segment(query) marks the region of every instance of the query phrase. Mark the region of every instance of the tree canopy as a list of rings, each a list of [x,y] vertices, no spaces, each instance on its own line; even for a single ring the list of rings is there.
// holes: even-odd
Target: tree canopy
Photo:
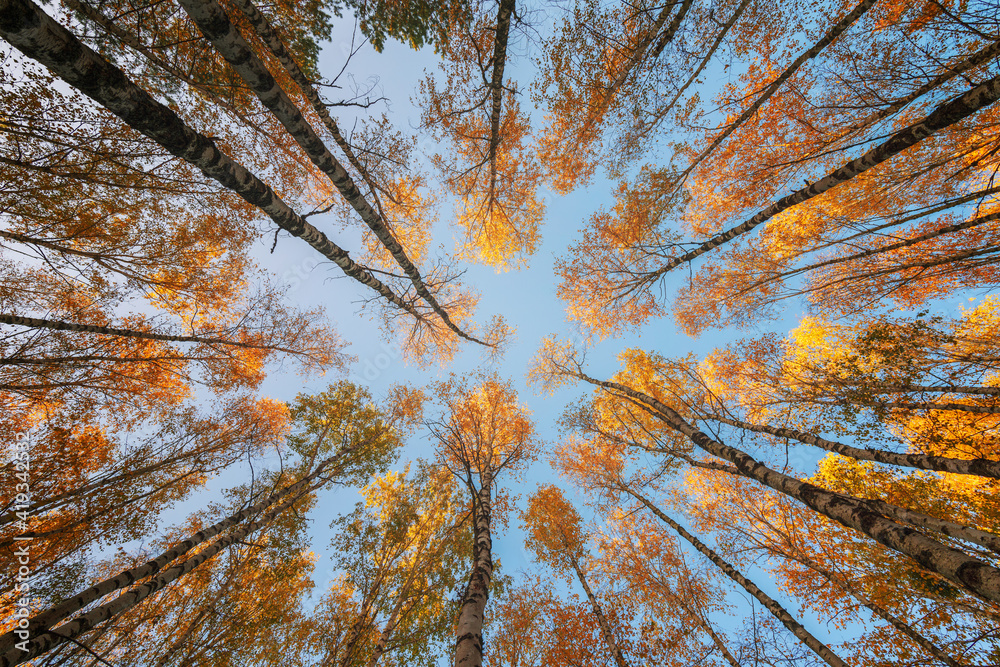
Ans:
[[[981,666],[1000,664],[1000,401],[1000,17],[989,0],[537,0],[285,0],[259,5],[252,0],[0,0],[0,633],[0,664],[159,667],[215,665],[532,667]]]

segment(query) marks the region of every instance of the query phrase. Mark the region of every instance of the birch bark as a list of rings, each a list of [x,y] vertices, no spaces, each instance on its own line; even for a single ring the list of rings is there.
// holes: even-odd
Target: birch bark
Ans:
[[[483,621],[493,573],[491,525],[492,480],[487,475],[475,499],[475,503],[473,564],[468,585],[462,601],[456,632],[456,644],[453,665],[457,667],[481,667],[483,660]]]
[[[457,326],[428,289],[416,267],[410,260],[381,217],[372,207],[351,177],[313,129],[295,104],[291,101],[230,20],[220,5],[214,0],[178,0],[182,6],[204,35],[255,93],[261,101],[278,119],[314,164],[322,171],[389,251],[407,275],[417,292],[455,334],[467,340],[486,345],[482,341],[465,333]]]
[[[769,596],[715,552],[661,510],[648,499],[622,483],[618,488],[630,495],[641,503],[662,521],[668,525],[700,552],[707,557],[728,576],[752,595],[776,618],[790,631],[828,664],[832,667],[848,667],[848,665],[828,647],[813,636],[779,603]]]
[[[202,172],[262,211],[282,229],[303,240],[342,269],[348,276],[374,290],[391,303],[419,319],[420,315],[413,307],[380,281],[366,268],[355,263],[346,252],[287,205],[270,187],[217,147],[212,139],[191,129],[177,114],[130,81],[123,72],[82,43],[29,0],[0,0],[0,36],[27,56],[40,62],[65,81],[118,116],[134,129],[157,142],[172,154],[199,168]]]

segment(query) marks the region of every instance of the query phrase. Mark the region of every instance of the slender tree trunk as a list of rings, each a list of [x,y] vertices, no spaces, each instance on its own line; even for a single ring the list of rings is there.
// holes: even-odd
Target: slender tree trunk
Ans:
[[[778,437],[793,439],[832,452],[859,460],[873,461],[886,464],[958,474],[972,475],[1000,479],[1000,461],[993,461],[985,459],[957,459],[948,457],[919,454],[906,454],[877,449],[862,449],[822,438],[813,434],[792,429],[753,424],[733,418],[714,415],[705,418],[721,423],[753,432],[768,434]]]
[[[831,667],[849,667],[846,663],[829,648],[810,633],[786,610],[776,601],[761,590],[753,583],[710,548],[662,511],[644,496],[634,491],[622,483],[619,488],[636,499],[710,560],[727,575],[752,595],[776,618],[791,632]]]
[[[908,556],[923,567],[956,583],[977,595],[993,602],[1000,602],[1000,570],[961,551],[942,544],[912,528],[900,525],[882,515],[873,503],[851,496],[829,491],[770,469],[740,450],[719,443],[688,423],[674,410],[656,399],[618,383],[596,380],[578,371],[575,376],[595,385],[618,391],[647,404],[658,412],[665,423],[688,437],[691,442],[710,454],[733,464],[741,474],[794,498],[827,517],[867,535],[882,544]]]
[[[598,621],[604,639],[608,646],[617,667],[629,667],[621,649],[603,612],[602,608],[591,589],[577,558],[570,556],[570,561],[591,605],[592,610]]]
[[[366,667],[375,667],[388,646],[389,640],[394,633],[406,603],[410,601],[410,592],[421,564],[421,558],[427,545],[424,541],[418,550],[405,583],[397,594],[396,601],[380,633]]]
[[[711,60],[717,50],[722,43],[725,37],[735,24],[752,0],[742,0],[740,4],[727,22],[722,28],[713,43],[700,62],[698,66],[677,92],[667,105],[660,110],[653,121],[647,124],[647,129],[642,132],[643,137],[660,123],[666,115],[676,104],[683,94],[698,77]]]
[[[226,587],[220,587],[213,597],[210,603],[210,607],[202,608],[187,625],[184,631],[157,660],[154,667],[165,667],[172,657],[183,647],[209,614],[209,609],[214,607],[227,592]]]
[[[985,64],[1000,54],[1000,40],[998,40],[951,67],[947,67],[945,71],[918,88],[908,95],[895,101],[884,109],[875,112],[849,127],[839,138],[841,140],[860,130],[891,116],[920,97],[943,85],[953,78],[970,70]]]
[[[867,386],[876,391],[884,393],[906,393],[910,392],[919,393],[952,393],[991,396],[1000,396],[1000,387],[994,386],[956,386],[908,385],[898,384],[894,385],[888,384],[872,384]]]
[[[136,36],[121,28],[117,23],[84,0],[65,0],[66,5],[95,23],[122,43],[141,55],[152,64],[181,81],[231,114],[260,135],[267,136],[269,132],[251,119],[243,111],[216,95],[211,87],[195,80],[189,73],[177,68],[140,42]],[[288,157],[305,166],[303,158],[282,146],[281,149]]]
[[[203,531],[146,565],[126,571],[114,578],[101,583],[78,596],[67,600],[51,610],[33,618],[29,624],[35,626],[36,632],[30,632],[26,651],[13,647],[0,654],[0,667],[10,667],[44,654],[64,642],[77,638],[96,626],[125,612],[218,553],[241,540],[254,531],[269,524],[272,520],[307,494],[325,484],[327,480],[321,478],[319,482],[311,483],[324,472],[327,464],[337,457],[331,457],[304,479],[272,495],[265,501],[254,506],[272,507],[262,517],[243,526],[218,539],[194,556],[176,564],[161,574],[78,617],[58,626],[54,631],[48,631],[54,624],[93,601],[124,587],[144,576],[145,568],[155,571],[170,561],[169,555],[176,551],[179,556],[205,540]],[[246,519],[247,509],[225,520],[231,525],[241,519]],[[275,506],[280,499],[291,494],[292,497]],[[6,650],[8,641],[0,645],[0,651]],[[13,636],[10,645],[17,641]]]
[[[256,94],[260,100],[282,124],[314,164],[322,171],[389,251],[410,279],[417,292],[434,310],[454,333],[467,340],[482,344],[486,344],[467,334],[454,324],[450,317],[427,288],[417,269],[380,216],[371,206],[348,173],[315,132],[296,105],[291,101],[230,20],[216,0],[178,0],[182,6],[202,32]]]
[[[755,282],[746,288],[740,290],[740,295],[768,284],[807,272],[868,257],[909,247],[948,234],[972,228],[1000,220],[1000,213],[994,213],[951,225],[947,225],[932,231],[903,241],[841,257],[834,258],[775,274]]]
[[[385,652],[389,641],[395,631],[397,625],[406,600],[402,592],[397,598],[389,617],[379,634],[379,638],[372,650],[372,653],[367,663],[367,667],[375,667]]]
[[[636,67],[644,60],[647,50],[660,30],[666,22],[673,10],[676,3],[672,2],[666,4],[660,12],[650,29],[645,32],[633,49],[618,75],[607,87],[602,98],[602,109],[606,109],[612,99]],[[689,6],[690,1],[685,0]]]
[[[481,487],[474,499],[474,533],[473,564],[468,584],[462,602],[456,629],[456,641],[453,665],[457,667],[481,667],[483,660],[483,622],[493,574],[491,523],[491,495],[492,479],[488,478],[483,480]]]
[[[683,20],[693,3],[693,0],[683,0],[679,9],[667,29],[658,39],[650,53],[650,57],[655,60],[659,57],[663,50],[676,34]]]
[[[868,499],[856,498],[884,516],[896,522],[937,532],[952,538],[963,540],[985,547],[1000,555],[1000,536],[962,524],[926,514],[900,506],[890,504],[880,499]],[[745,477],[738,468],[731,465],[697,461],[682,456],[681,458],[695,467],[725,472],[734,476]]]
[[[590,113],[595,116],[602,114],[610,107],[619,90],[625,83],[633,72],[647,57],[647,51],[673,10],[676,3],[668,3],[661,11],[653,25],[643,34],[617,76],[604,90],[595,109],[591,109]],[[668,27],[660,37],[651,55],[655,59],[674,36],[691,5],[694,0],[683,0],[680,8]],[[589,134],[594,130],[585,127],[582,132]]]
[[[690,165],[678,177],[678,184],[685,178],[730,135],[756,113],[771,96],[803,65],[809,60],[816,56],[870,9],[875,4],[875,0],[862,0],[854,10],[834,25],[821,39],[789,65],[786,70],[767,86],[750,107],[745,110],[736,121],[728,125],[724,131],[714,139],[712,143],[694,159]]]
[[[278,351],[301,356],[303,352],[277,346],[263,345],[206,336],[184,336],[132,330],[105,326],[89,325],[63,321],[21,316],[10,313],[0,313],[0,323],[35,328],[40,328],[81,333],[92,333],[120,337],[175,342],[187,342],[211,345],[221,345],[254,349],[264,349]]]
[[[279,491],[262,501],[248,507],[207,528],[200,531],[146,563],[124,571],[114,577],[103,581],[31,618],[27,629],[32,636],[45,631],[91,603],[156,573],[162,568],[194,548],[231,527],[266,509],[287,496],[296,494],[292,502],[327,481],[324,477],[318,484],[309,485],[323,475],[329,467],[355,449],[343,450],[321,462],[311,474]],[[13,631],[0,636],[0,654],[6,655],[17,641],[17,637]],[[14,663],[3,663],[0,658],[0,665]]]
[[[357,171],[368,186],[380,215],[384,219],[378,195],[381,188],[357,157],[351,146],[342,134],[336,122],[323,102],[313,84],[304,73],[268,20],[250,0],[234,0],[233,4],[243,13],[254,30],[299,88],[347,158],[349,162]],[[405,269],[405,263],[397,257],[397,261]],[[386,246],[391,252],[395,253],[392,247]]]
[[[926,514],[877,499],[864,499],[854,498],[869,505],[874,510],[895,521],[916,527],[925,528],[958,539],[983,546],[1000,555],[1000,536],[973,527]],[[739,469],[731,465],[712,461],[699,461],[681,452],[677,452],[640,447],[642,449],[666,454],[687,462],[691,466],[704,469],[721,471],[736,476],[745,476]],[[644,410],[655,417],[659,416],[657,412],[639,401],[626,396],[625,399]],[[637,446],[620,439],[627,446]],[[713,417],[713,420],[722,421]]]
[[[367,591],[357,618],[353,624],[344,644],[343,654],[338,662],[340,667],[349,667],[354,664],[356,650],[366,626],[373,625],[374,621],[369,619],[375,600],[379,593],[385,573],[380,573],[377,579]]]
[[[288,206],[271,188],[218,148],[212,139],[192,130],[177,114],[130,81],[123,72],[82,43],[29,0],[0,0],[0,36],[27,56],[40,62],[65,81],[118,116],[131,127],[158,143],[172,154],[185,160],[268,215],[277,225],[294,236],[301,238],[323,255],[338,265],[347,275],[377,292],[388,301],[419,319],[419,313],[368,270],[351,260],[348,254]]]
[[[943,410],[950,411],[967,412],[979,414],[1000,414],[1000,406],[992,406],[974,405],[959,403],[940,403],[928,401],[889,401],[876,403],[878,406],[882,406],[893,409],[908,410],[920,409],[929,410]]]
[[[488,159],[490,166],[490,178],[489,201],[493,201],[495,194],[497,175],[497,151],[501,140],[500,131],[504,85],[503,77],[506,63],[506,55],[511,17],[515,6],[515,0],[500,0],[498,9],[492,66],[491,85],[492,105],[490,117],[490,140],[488,152]]]
[[[995,102],[1000,96],[1000,75],[976,87],[957,98],[943,104],[922,120],[894,134],[891,138],[824,177],[780,199],[741,224],[717,235],[701,244],[698,248],[670,260],[661,267],[650,273],[645,281],[650,282],[667,272],[704,254],[753,229],[793,206],[818,196],[837,186],[850,180],[913,146],[934,133],[962,120]]]
[[[704,629],[716,647],[723,655],[726,661],[733,667],[742,667],[729,650],[725,643],[714,629],[710,622],[699,613],[684,602],[679,600],[679,604],[695,619],[696,623]]]

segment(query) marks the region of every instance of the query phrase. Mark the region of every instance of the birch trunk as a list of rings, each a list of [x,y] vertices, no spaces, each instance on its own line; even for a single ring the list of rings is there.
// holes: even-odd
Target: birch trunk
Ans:
[[[178,0],[182,6],[201,31],[263,103],[282,124],[314,164],[322,171],[388,250],[407,275],[417,292],[456,335],[476,343],[485,344],[457,327],[426,286],[417,269],[380,216],[372,207],[348,173],[315,132],[296,105],[290,100],[215,0]]]
[[[334,139],[335,142],[346,156],[350,164],[356,169],[370,189],[375,204],[381,216],[382,211],[377,192],[381,189],[358,159],[351,146],[343,136],[336,122],[329,112],[327,106],[320,97],[312,82],[306,76],[268,20],[250,0],[234,0],[233,4],[242,12],[254,30],[299,88]]]
[[[990,406],[974,405],[958,403],[940,403],[928,401],[920,401],[908,402],[892,401],[890,402],[879,402],[877,405],[893,409],[908,410],[920,409],[931,410],[938,410],[967,412],[979,414],[1000,414],[1000,406]]]
[[[841,141],[848,136],[877,122],[891,116],[920,97],[943,85],[953,78],[970,70],[985,64],[1000,54],[1000,39],[951,67],[947,67],[945,71],[918,88],[908,95],[896,100],[886,108],[873,113],[850,127],[839,137]]]
[[[729,650],[725,643],[714,629],[710,622],[694,609],[682,601],[680,601],[681,606],[685,609],[706,632],[716,647],[723,655],[726,661],[733,667],[742,667]]]
[[[109,592],[119,589],[138,579],[136,572],[151,566],[153,562],[125,572],[92,588],[56,609],[31,619],[42,632],[29,639],[26,652],[14,646],[0,655],[0,667],[12,667],[48,652],[66,641],[74,640],[96,626],[113,618],[133,607],[231,545],[244,539],[247,535],[271,522],[276,516],[296,503],[305,495],[326,483],[325,479],[310,485],[323,471],[326,466],[322,465],[309,476],[271,496],[264,504],[271,507],[278,499],[294,493],[294,496],[269,510],[260,518],[218,539],[194,556],[176,564],[161,574],[98,607],[59,626],[53,631],[44,631],[68,615],[67,609],[77,610],[88,604],[79,602],[87,597],[91,601],[104,596],[97,593],[107,588]],[[160,562],[171,550],[157,559],[156,569],[170,561]],[[184,543],[195,541],[205,531],[201,531]],[[204,542],[204,536],[194,544]],[[246,510],[230,518],[245,514]],[[191,549],[187,546],[181,553]]]
[[[700,62],[698,66],[670,100],[667,105],[657,112],[656,116],[651,122],[647,123],[647,129],[642,132],[642,136],[646,136],[649,132],[659,124],[666,115],[676,104],[683,94],[696,80],[711,60],[726,36],[749,5],[751,0],[742,0],[728,21],[722,27],[713,43]]]
[[[365,268],[352,261],[348,254],[288,206],[270,187],[217,147],[212,139],[191,129],[177,114],[130,81],[123,72],[85,45],[29,0],[0,0],[0,35],[25,55],[43,64],[63,80],[112,112],[134,129],[155,141],[172,154],[188,162],[262,211],[281,228],[304,241],[340,267],[348,276],[374,290],[391,303],[419,319],[419,313]]]
[[[384,572],[382,572],[365,594],[358,616],[353,624],[344,644],[343,654],[338,662],[339,667],[349,667],[354,664],[355,653],[365,627],[374,624],[374,619],[369,619],[376,598],[379,594],[384,577]]]
[[[661,11],[654,23],[638,42],[616,78],[606,88],[597,106],[597,114],[601,115],[610,107],[615,96],[628,79],[634,69],[640,65],[647,55],[647,51],[655,38],[671,14],[676,3],[668,3]],[[693,0],[683,0],[683,4],[659,40],[651,56],[655,59],[677,31]],[[584,128],[585,132],[590,128]]]
[[[758,111],[769,98],[805,63],[816,56],[870,9],[875,4],[875,0],[862,0],[853,11],[835,24],[821,39],[789,65],[778,77],[767,86],[750,107],[745,110],[736,121],[728,125],[724,131],[703,151],[699,154],[678,178],[678,184],[685,178],[730,135]]]
[[[993,461],[986,459],[957,459],[948,457],[919,454],[906,454],[877,449],[858,448],[822,438],[813,434],[792,429],[753,424],[732,418],[711,415],[708,419],[753,432],[768,434],[778,437],[793,439],[819,448],[855,459],[920,469],[993,478],[1000,479],[1000,461]]]
[[[829,648],[810,633],[786,610],[776,601],[765,593],[715,552],[671,518],[645,497],[624,485],[619,485],[620,489],[635,498],[700,552],[707,557],[728,576],[752,595],[776,618],[791,632],[831,667],[849,667],[846,663]]]
[[[659,13],[653,25],[643,35],[635,46],[631,55],[616,78],[608,86],[604,96],[602,107],[607,108],[611,99],[628,78],[634,68],[640,64],[645,57],[647,50],[655,37],[666,22],[673,10],[675,3],[667,3]]]
[[[617,383],[596,380],[578,371],[575,376],[597,386],[614,389],[645,403],[656,410],[668,425],[687,436],[691,442],[710,454],[733,464],[742,476],[748,477],[802,502],[809,507],[847,527],[858,530],[886,546],[908,556],[924,568],[945,577],[986,600],[1000,603],[1000,570],[960,551],[939,543],[913,528],[902,526],[883,516],[873,503],[855,497],[829,491],[770,469],[740,450],[717,442],[685,421],[677,412],[654,398]]]
[[[855,498],[886,517],[894,521],[937,532],[947,536],[983,546],[1000,555],[1000,536],[952,521],[932,516],[907,508],[891,504],[879,499],[869,499]],[[744,476],[736,467],[726,464],[696,461],[682,456],[681,458],[695,467],[721,471],[736,476]]]
[[[402,593],[398,597],[383,628],[379,634],[379,638],[372,650],[372,654],[367,663],[367,667],[375,667],[385,652],[389,641],[395,631],[396,626],[398,622],[403,608],[406,601]]]
[[[972,228],[1000,220],[1000,213],[994,213],[951,225],[947,225],[932,231],[903,241],[841,257],[818,262],[802,267],[782,272],[756,282],[738,293],[742,294],[774,282],[807,272],[868,257],[909,247],[948,234]]]
[[[350,450],[345,450],[321,462],[313,473],[299,481],[273,494],[268,498],[234,514],[208,528],[202,530],[146,563],[122,572],[116,576],[98,583],[72,598],[68,598],[30,619],[28,629],[31,636],[43,632],[93,602],[154,574],[170,563],[196,547],[233,526],[264,510],[290,494],[297,494],[293,502],[313,488],[308,485],[323,473],[327,468]],[[6,655],[18,640],[12,631],[0,637],[0,654]],[[13,664],[5,663],[0,660],[0,665]]]
[[[650,57],[655,60],[659,57],[663,50],[676,34],[683,20],[693,3],[693,0],[683,0],[679,9],[667,29],[657,40],[657,42],[650,53]]]
[[[494,200],[497,178],[497,151],[500,141],[500,129],[504,83],[503,77],[506,63],[506,55],[511,17],[515,6],[515,0],[500,0],[497,18],[496,32],[492,62],[491,84],[492,104],[490,119],[490,140],[488,154],[488,158],[490,166],[490,201]]]
[[[0,323],[33,328],[40,328],[81,333],[92,333],[120,337],[175,342],[187,342],[211,345],[221,345],[257,349],[268,349],[301,356],[303,352],[275,346],[261,345],[206,336],[184,336],[138,331],[113,327],[82,324],[41,318],[27,317],[9,313],[0,313]]]
[[[602,608],[591,589],[588,583],[584,573],[576,557],[570,556],[569,559],[585,592],[600,626],[602,634],[611,652],[617,667],[629,667],[629,663],[625,659],[621,649],[603,612]]]
[[[932,642],[918,632],[911,626],[868,598],[851,584],[849,580],[824,568],[814,561],[796,550],[796,554],[786,556],[813,570],[856,599],[876,616],[887,622],[895,629],[942,662],[950,667],[967,667],[957,661]]]
[[[457,667],[481,667],[483,660],[483,620],[493,573],[491,525],[491,480],[485,479],[475,499],[473,564],[469,581],[462,603],[456,630],[456,641],[453,665]]]
[[[267,135],[268,131],[249,117],[241,110],[216,95],[212,87],[198,81],[187,72],[177,68],[140,42],[135,36],[122,28],[114,20],[103,14],[85,0],[65,0],[66,6],[81,14],[98,25],[116,39],[141,55],[151,63],[198,92],[237,118],[260,135]],[[301,161],[301,156],[294,155],[286,148],[282,147],[283,152],[297,162]]]

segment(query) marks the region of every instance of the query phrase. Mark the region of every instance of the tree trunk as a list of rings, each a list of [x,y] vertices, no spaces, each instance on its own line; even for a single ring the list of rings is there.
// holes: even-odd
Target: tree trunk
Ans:
[[[659,57],[663,50],[676,34],[683,20],[693,3],[693,0],[683,0],[679,9],[667,29],[658,39],[650,53],[650,57],[655,60]]]
[[[965,412],[980,414],[1000,414],[1000,406],[990,406],[974,405],[958,403],[940,403],[929,401],[916,401],[910,402],[892,401],[890,402],[878,402],[875,405],[892,409],[909,410],[921,409],[926,410],[939,410]]]
[[[996,41],[951,67],[947,67],[946,71],[924,84],[908,95],[895,101],[886,108],[871,114],[849,128],[839,137],[841,141],[855,132],[869,126],[892,115],[920,97],[948,82],[953,78],[969,70],[985,64],[1000,54],[1000,41]]]
[[[740,450],[719,443],[688,423],[674,410],[656,399],[618,383],[595,380],[579,371],[575,376],[595,385],[616,390],[645,403],[657,411],[665,423],[685,435],[696,445],[710,454],[733,464],[742,476],[748,477],[802,502],[809,507],[843,525],[863,533],[884,545],[908,556],[923,567],[944,577],[985,599],[1000,603],[1000,570],[960,551],[939,543],[913,528],[902,526],[883,516],[873,503],[855,497],[829,491],[770,469]]]
[[[629,663],[627,662],[598,601],[595,596],[590,587],[583,571],[575,557],[570,556],[571,563],[591,605],[593,611],[598,621],[603,636],[611,653],[617,667],[629,667]]]
[[[648,283],[665,273],[706,253],[738,236],[748,233],[771,218],[795,205],[816,197],[841,184],[850,180],[915,145],[933,133],[960,121],[995,102],[1000,96],[1000,76],[992,78],[955,99],[941,105],[922,120],[894,134],[891,138],[824,177],[780,199],[741,224],[717,235],[701,244],[698,248],[670,260],[646,278]]]
[[[387,566],[382,566],[374,582],[366,588],[358,616],[352,625],[344,644],[343,654],[338,662],[340,667],[350,667],[355,664],[355,653],[365,627],[370,625],[374,627],[375,619],[368,620],[376,600],[380,592],[385,579]]]
[[[67,6],[95,23],[122,43],[143,56],[148,61],[193,89],[233,115],[260,135],[267,136],[269,132],[249,117],[241,110],[215,94],[212,87],[196,80],[190,74],[177,68],[140,42],[134,35],[123,29],[117,23],[84,0],[64,0]],[[296,155],[286,147],[282,146],[281,150],[291,159],[304,165],[300,155]]]
[[[972,228],[1000,220],[1000,213],[994,213],[951,225],[947,225],[927,233],[902,241],[877,248],[873,248],[854,254],[818,262],[802,267],[774,274],[766,278],[753,283],[748,287],[740,290],[739,295],[776,281],[781,280],[810,271],[819,269],[913,246],[925,241],[930,240],[948,234]]]
[[[728,33],[745,10],[752,0],[742,0],[740,4],[728,21],[724,24],[712,45],[706,53],[695,70],[675,94],[668,104],[658,111],[654,120],[646,124],[646,128],[642,133],[643,137],[658,125],[666,115],[676,104],[683,94],[698,78],[710,61]]]
[[[678,185],[709,155],[729,136],[759,110],[768,99],[805,63],[816,56],[871,8],[875,4],[875,0],[862,0],[853,11],[838,22],[816,43],[807,51],[802,54],[792,63],[773,81],[767,86],[750,107],[745,110],[736,121],[728,125],[724,131],[703,151],[692,162],[679,176],[677,181]]]
[[[502,113],[502,102],[504,86],[503,78],[506,61],[506,55],[511,17],[515,6],[515,0],[500,0],[497,17],[496,32],[492,62],[491,85],[492,105],[490,117],[490,140],[488,152],[488,159],[490,166],[490,176],[489,201],[493,201],[495,194],[497,175],[497,152],[500,142],[500,128]]]
[[[349,163],[356,169],[369,188],[381,217],[384,218],[378,196],[381,189],[356,156],[351,146],[343,136],[336,122],[328,111],[327,105],[323,102],[313,84],[303,72],[278,35],[269,21],[250,0],[234,0],[233,3],[244,15],[257,34],[296,84],[348,159]],[[400,265],[405,269],[405,265],[401,261]],[[392,247],[387,246],[392,253]]]
[[[344,450],[321,462],[313,472],[301,480],[273,494],[268,498],[236,513],[208,528],[199,531],[187,539],[144,564],[124,571],[114,577],[98,583],[72,598],[68,598],[30,619],[28,629],[32,636],[45,631],[91,603],[154,574],[192,549],[233,526],[264,510],[288,495],[296,493],[293,503],[304,494],[325,483],[325,478],[316,485],[309,486],[310,482],[321,476],[327,468],[352,450]],[[0,654],[5,656],[12,650],[17,638],[13,631],[0,636]],[[236,540],[231,538],[235,532],[225,538],[228,544]],[[17,664],[5,662],[0,657],[0,665]],[[207,553],[208,548],[198,554]],[[170,572],[177,569],[176,565]]]
[[[493,574],[491,523],[491,492],[492,480],[485,479],[474,500],[474,533],[473,564],[468,585],[463,598],[456,630],[456,641],[453,665],[457,667],[481,667],[483,660],[483,620]]]
[[[961,386],[957,385],[953,386],[944,385],[940,386],[924,385],[907,385],[871,384],[867,386],[876,391],[883,393],[952,393],[976,395],[991,396],[1000,396],[1000,387],[994,386]]]
[[[983,546],[1000,555],[1000,535],[995,534],[952,521],[929,515],[907,508],[891,504],[879,499],[855,498],[893,521],[938,532],[947,536]],[[721,471],[736,476],[744,476],[739,469],[731,465],[697,461],[681,456],[680,458],[695,467]]]
[[[215,0],[179,0],[182,6],[201,31],[285,128],[311,160],[328,178],[388,250],[410,279],[417,292],[434,310],[451,330],[465,340],[485,344],[457,327],[427,288],[417,269],[380,216],[371,206],[348,173],[315,132],[298,108],[287,96]]]
[[[676,3],[668,3],[661,11],[653,25],[640,39],[616,78],[606,87],[598,102],[595,115],[603,114],[611,105],[620,88],[624,85],[635,68],[639,66],[646,57],[648,49],[671,13]],[[681,22],[692,4],[693,0],[683,0],[681,7],[659,40],[651,55],[656,58],[679,28]],[[586,133],[591,128],[583,128]]]
[[[742,667],[729,650],[722,638],[715,631],[710,622],[695,610],[682,601],[680,601],[681,606],[685,609],[706,632],[716,647],[722,654],[731,667]]]
[[[602,108],[606,109],[610,104],[612,97],[617,94],[618,90],[625,82],[635,67],[639,65],[645,57],[648,48],[672,12],[676,3],[672,2],[666,4],[658,15],[653,25],[643,35],[633,49],[630,55],[615,80],[608,85],[602,100]],[[689,6],[690,1],[685,0]]]
[[[183,336],[140,331],[104,326],[91,325],[39,318],[27,317],[9,313],[0,313],[0,323],[28,327],[82,333],[92,333],[112,336],[173,342],[189,342],[210,345],[221,345],[257,349],[265,349],[278,351],[301,356],[303,352],[275,346],[261,345],[212,337],[200,336]]]
[[[877,449],[867,449],[857,448],[794,429],[758,425],[735,419],[712,415],[708,419],[753,432],[762,433],[784,438],[789,438],[858,460],[872,461],[886,464],[958,474],[972,475],[1000,479],[1000,462],[983,459],[959,459],[921,454],[906,454]]]
[[[776,601],[761,590],[753,583],[710,548],[672,519],[642,495],[623,484],[618,487],[640,502],[700,552],[707,557],[728,576],[752,595],[776,618],[791,632],[831,667],[849,667],[846,663],[829,648],[810,633],[786,610]]]
[[[368,270],[351,260],[348,254],[292,209],[266,184],[218,148],[213,140],[189,128],[177,114],[131,82],[123,72],[82,43],[29,0],[0,0],[0,35],[27,56],[40,62],[65,81],[118,116],[132,128],[155,141],[172,154],[187,161],[218,182],[264,212],[277,225],[294,236],[301,238],[323,255],[338,265],[347,275],[377,292],[388,301],[419,319],[419,313]]]
[[[813,570],[859,601],[876,616],[889,623],[892,627],[950,667],[966,667],[918,632],[909,624],[895,616],[879,605],[873,602],[851,584],[849,580],[828,570],[803,554],[796,550],[796,555],[781,554]]]
[[[98,607],[59,626],[53,631],[45,630],[78,609],[110,592],[125,587],[143,576],[144,568],[152,568],[153,573],[168,562],[170,554],[179,550],[178,556],[206,539],[202,530],[180,546],[165,553],[155,561],[122,573],[113,579],[108,580],[32,619],[37,631],[30,633],[26,652],[14,646],[0,655],[0,667],[10,667],[24,662],[47,652],[66,641],[74,640],[99,624],[108,621],[140,603],[158,590],[193,570],[199,565],[252,532],[267,525],[282,512],[292,506],[308,493],[324,485],[326,478],[310,485],[336,457],[331,457],[304,479],[274,494],[265,501],[253,507],[271,506],[282,497],[293,494],[292,498],[271,509],[260,518],[218,539],[194,556],[175,565],[161,574]],[[226,520],[230,525],[247,516],[247,509]],[[1,644],[0,651],[7,647]],[[11,645],[17,640],[12,638]]]

